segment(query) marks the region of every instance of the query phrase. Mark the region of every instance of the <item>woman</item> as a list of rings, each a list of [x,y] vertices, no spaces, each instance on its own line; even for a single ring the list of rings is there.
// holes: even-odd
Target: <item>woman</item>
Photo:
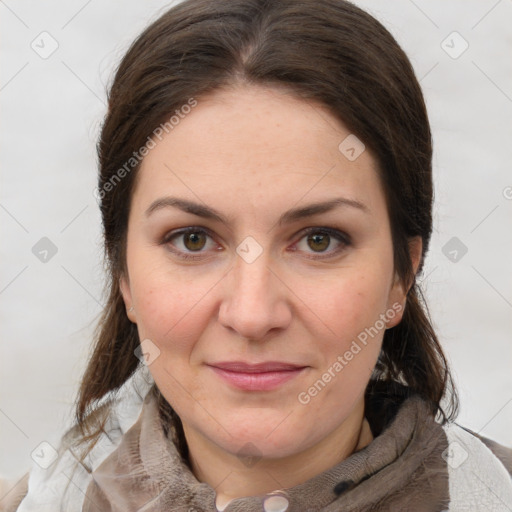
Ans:
[[[109,297],[77,399],[77,423],[63,438],[57,459],[45,469],[34,466],[5,510],[32,511],[265,511],[508,510],[512,507],[511,450],[456,425],[457,399],[447,364],[416,283],[428,249],[432,226],[431,134],[423,96],[408,59],[387,30],[368,14],[346,1],[185,0],[165,13],[138,37],[121,62],[110,91],[109,106],[98,146],[100,172],[98,192],[110,275]]]

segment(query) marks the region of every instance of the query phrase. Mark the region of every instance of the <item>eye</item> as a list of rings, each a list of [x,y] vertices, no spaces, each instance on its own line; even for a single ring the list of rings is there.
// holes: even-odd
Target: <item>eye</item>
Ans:
[[[327,227],[311,227],[302,232],[302,237],[296,242],[291,250],[295,251],[298,249],[306,253],[315,253],[307,257],[313,259],[317,259],[333,257],[337,255],[351,245],[350,237],[346,234],[336,229]],[[171,232],[165,236],[161,243],[167,245],[170,251],[183,259],[199,259],[205,257],[204,253],[210,250],[223,250],[213,240],[213,238],[209,231],[204,228],[193,226]],[[334,245],[334,249],[328,250]],[[333,238],[335,242],[333,245]]]
[[[336,229],[325,227],[313,227],[308,229],[304,232],[304,236],[296,243],[294,247],[299,246],[299,249],[305,252],[312,252],[307,249],[319,255],[307,256],[316,259],[336,256],[347,247],[351,245],[350,237],[346,234]],[[329,251],[326,250],[333,246],[334,244],[335,248]],[[333,238],[335,242],[333,245]]]
[[[181,258],[186,259],[195,259],[204,258],[203,249],[209,250],[207,248],[217,247],[208,231],[203,228],[191,226],[187,228],[172,232],[165,236],[161,244],[167,244],[170,250]],[[212,243],[208,244],[209,239]],[[172,241],[176,239],[177,243]],[[192,254],[194,253],[199,253],[196,255]]]

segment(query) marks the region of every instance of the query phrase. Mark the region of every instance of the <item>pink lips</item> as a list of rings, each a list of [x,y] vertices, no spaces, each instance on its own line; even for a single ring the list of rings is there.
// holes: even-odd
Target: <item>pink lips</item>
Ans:
[[[230,384],[240,389],[251,391],[265,391],[274,389],[297,376],[308,367],[280,362],[267,362],[255,364],[250,364],[237,361],[232,362],[223,362],[208,364],[217,375]]]

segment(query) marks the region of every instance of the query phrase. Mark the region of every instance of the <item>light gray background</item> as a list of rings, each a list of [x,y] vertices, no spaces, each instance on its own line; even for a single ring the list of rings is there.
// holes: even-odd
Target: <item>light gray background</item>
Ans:
[[[92,193],[96,182],[95,144],[105,109],[105,89],[121,56],[134,37],[169,5],[161,1],[26,1],[0,0],[2,64],[0,77],[2,181],[0,201],[1,245],[0,464],[0,475],[15,478],[31,466],[30,452],[43,440],[56,442],[72,418],[72,404],[87,355],[93,326],[101,310],[102,271],[100,215]],[[512,0],[392,0],[362,0],[355,3],[369,10],[393,33],[410,58],[423,87],[433,129],[435,153],[434,162],[436,190],[435,227],[423,281],[434,322],[453,368],[461,398],[460,423],[512,447],[512,175],[510,165],[512,161]],[[44,264],[31,250],[42,237],[48,237],[59,251]],[[454,263],[443,254],[443,246],[456,236],[469,250]],[[48,50],[50,41],[40,42],[45,30],[58,42],[58,49],[45,60],[31,48],[32,41]],[[465,42],[451,32],[457,31],[470,47],[456,59]]]

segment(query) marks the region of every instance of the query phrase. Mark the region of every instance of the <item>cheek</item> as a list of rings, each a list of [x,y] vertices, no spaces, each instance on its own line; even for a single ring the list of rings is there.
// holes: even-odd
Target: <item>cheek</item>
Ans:
[[[132,261],[130,272],[131,288],[137,308],[137,326],[141,340],[149,339],[158,346],[162,354],[176,361],[176,357],[189,358],[189,354],[212,318],[211,299],[215,294],[215,289],[222,277],[222,273],[210,268],[202,271],[196,266],[178,268],[171,264],[161,251],[151,248],[146,251],[139,248]]]
[[[367,264],[361,272],[354,268],[341,271],[334,281],[323,282],[320,286],[307,288],[307,292],[312,301],[312,308],[319,314],[314,316],[308,329],[312,332],[316,331],[314,337],[319,359],[319,364],[307,385],[311,387],[303,389],[305,399],[310,401],[312,415],[321,414],[326,408],[333,411],[332,422],[340,421],[347,414],[363,392],[374,369],[381,348],[385,325],[379,316],[386,311],[388,288],[389,284],[384,269],[377,269],[370,271],[371,267]]]
[[[336,276],[323,281],[317,281],[314,286],[309,282],[304,281],[302,286],[304,296],[308,298],[305,302],[305,309],[309,309],[313,314],[312,318],[317,324],[319,329],[318,334],[322,333],[319,339],[332,340],[333,336],[339,341],[335,346],[336,350],[341,350],[354,338],[375,324],[380,314],[384,313],[388,302],[389,280],[385,278],[384,272],[371,272],[369,265],[365,270],[345,269]]]
[[[199,379],[199,369],[191,363],[200,338],[207,325],[208,315],[205,309],[207,301],[206,294],[211,285],[200,286],[174,276],[166,281],[164,276],[154,280],[150,277],[142,281],[136,290],[139,297],[137,312],[137,324],[140,340],[148,339],[158,347],[158,354],[150,364],[149,369],[155,381],[170,403],[183,413],[189,405],[189,395],[200,401],[206,398],[206,392]]]
[[[315,344],[320,357],[319,364],[312,376],[301,391],[301,407],[308,406],[304,410],[313,417],[321,417],[328,410],[332,411],[330,419],[326,421],[323,428],[328,429],[343,420],[363,393],[374,369],[381,347],[385,326],[380,315],[386,312],[388,280],[382,278],[383,273],[357,272],[353,269],[344,275],[340,274],[336,280],[336,286],[330,284],[308,289],[308,295],[311,299],[312,309],[319,313],[309,328],[310,332],[316,331]]]
[[[160,346],[165,347],[171,343],[174,351],[184,350],[204,327],[201,321],[201,302],[206,297],[202,287],[190,284],[183,285],[179,280],[174,279],[166,284],[161,281],[157,284],[146,281],[136,290],[139,297],[137,312],[137,322],[140,335],[151,339]]]

